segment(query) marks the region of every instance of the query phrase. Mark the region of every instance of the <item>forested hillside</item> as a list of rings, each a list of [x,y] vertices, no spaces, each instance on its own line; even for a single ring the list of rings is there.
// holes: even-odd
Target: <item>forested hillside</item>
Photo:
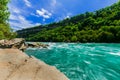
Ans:
[[[0,40],[3,39],[10,39],[14,37],[15,37],[15,33],[13,33],[11,28],[10,27],[8,21],[9,23],[9,17],[10,13],[9,13],[7,5],[9,1],[10,0],[0,0]]]
[[[29,35],[25,38],[29,41],[43,41],[50,42],[48,41],[55,42],[120,42],[120,2],[117,2],[111,6],[98,10],[94,12],[87,12],[83,14],[78,15],[70,18],[68,18],[56,23],[56,22],[46,25],[42,26],[45,27],[56,27],[52,29],[43,28],[45,29],[40,30],[40,32],[33,34],[29,33]]]

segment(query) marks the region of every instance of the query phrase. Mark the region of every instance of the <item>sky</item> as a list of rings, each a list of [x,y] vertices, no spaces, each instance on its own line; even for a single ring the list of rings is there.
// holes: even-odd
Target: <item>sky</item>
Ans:
[[[9,22],[11,26],[14,30],[18,30],[31,27],[35,27],[33,26],[48,24],[53,22],[57,22],[66,18],[68,18],[82,13],[89,12],[87,11],[92,12],[98,10],[107,6],[109,6],[113,4],[119,0],[11,0],[11,1],[8,5],[10,13],[11,13]]]

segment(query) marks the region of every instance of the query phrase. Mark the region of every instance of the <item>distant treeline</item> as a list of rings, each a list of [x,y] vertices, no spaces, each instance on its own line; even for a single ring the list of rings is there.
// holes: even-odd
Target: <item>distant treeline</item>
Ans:
[[[35,41],[52,42],[120,42],[120,2],[117,2],[111,6],[98,10],[94,12],[86,12],[85,14],[81,14],[70,18],[68,18],[56,23],[56,22],[46,25],[43,26],[48,27],[56,27],[52,29],[43,28],[40,32],[38,32],[33,34],[29,33],[26,34],[30,34],[26,36],[26,40],[31,41]]]

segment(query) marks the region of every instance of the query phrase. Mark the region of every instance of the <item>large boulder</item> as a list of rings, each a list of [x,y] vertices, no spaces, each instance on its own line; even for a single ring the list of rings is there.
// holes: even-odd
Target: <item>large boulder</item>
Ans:
[[[68,78],[62,73],[54,67],[52,66],[50,66],[39,60],[33,57],[30,57],[26,55],[26,54],[21,51],[17,49],[0,49],[0,80],[68,80]]]
[[[27,44],[26,46],[25,41],[23,38],[14,38],[16,39],[8,40],[0,40],[0,48],[4,49],[7,48],[11,48],[23,50],[27,48]]]
[[[26,44],[28,45],[26,46],[30,47],[34,47],[32,48],[36,47],[41,48],[39,47],[46,48],[49,46],[49,45],[37,42],[31,42]]]
[[[45,48],[46,48],[49,46],[46,44],[35,42],[30,42],[26,43],[25,40],[26,39],[20,38],[14,38],[16,39],[8,40],[0,40],[0,48],[4,49],[8,48],[17,49],[24,51],[25,49],[29,47],[36,48],[42,48],[40,47]]]

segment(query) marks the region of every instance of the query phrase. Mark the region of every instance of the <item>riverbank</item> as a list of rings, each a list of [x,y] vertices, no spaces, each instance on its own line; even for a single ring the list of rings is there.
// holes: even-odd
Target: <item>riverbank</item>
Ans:
[[[0,40],[0,80],[68,80],[68,78],[62,73],[53,66],[48,65],[40,60],[36,59],[35,57],[31,57],[27,55],[23,52],[22,51],[28,47],[38,47],[42,46],[42,47],[46,48],[46,46],[41,44],[37,44],[33,43],[29,44],[26,45],[24,39],[14,39],[12,40]]]
[[[26,54],[21,51],[17,49],[0,49],[0,80],[68,80],[68,78],[54,67],[52,66],[50,66],[41,61],[36,59],[37,58],[27,56]]]
[[[28,48],[30,47],[35,48],[47,48],[49,45],[44,44],[36,42],[27,42],[26,44],[25,39],[21,38],[14,38],[16,39],[6,40],[7,39],[0,40],[0,48],[4,49],[8,48],[6,49],[18,49],[23,51]]]

